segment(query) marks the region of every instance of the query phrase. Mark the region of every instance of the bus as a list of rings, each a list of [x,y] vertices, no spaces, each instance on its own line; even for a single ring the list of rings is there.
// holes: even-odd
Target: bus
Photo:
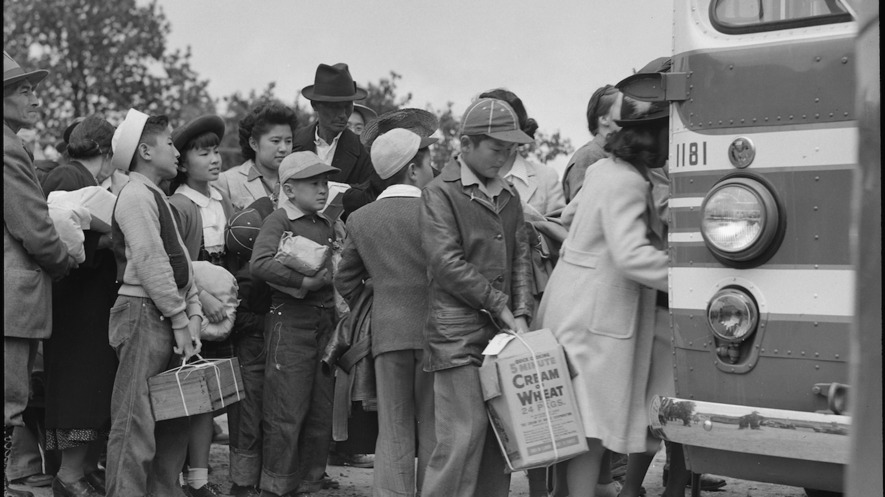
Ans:
[[[649,411],[650,427],[664,439],[684,444],[687,463],[692,471],[805,488],[809,497],[842,492],[852,449],[852,418],[849,411],[850,352],[858,297],[855,290],[858,277],[853,253],[859,236],[851,223],[858,170],[859,111],[856,106],[858,68],[871,60],[859,60],[855,46],[859,28],[857,15],[850,5],[839,0],[677,0],[674,7],[672,67],[668,73],[649,75],[623,92],[640,99],[670,101],[669,297],[676,383],[675,397],[656,397]],[[876,332],[881,355],[881,322]]]

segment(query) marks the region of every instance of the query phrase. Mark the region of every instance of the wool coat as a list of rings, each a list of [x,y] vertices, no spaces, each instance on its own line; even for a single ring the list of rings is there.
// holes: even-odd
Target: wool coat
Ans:
[[[587,437],[600,439],[605,447],[619,453],[644,452],[647,446],[647,390],[656,388],[652,374],[656,291],[667,291],[667,257],[655,226],[661,224],[651,195],[652,187],[646,177],[630,164],[617,159],[608,158],[600,161],[588,170],[581,202],[538,310],[538,326],[552,329],[578,374],[573,380],[580,414]]]
[[[372,349],[374,355],[397,350],[424,349],[423,329],[427,314],[427,294],[428,290],[427,263],[421,245],[421,234],[419,230],[419,216],[422,203],[420,197],[390,197],[380,199],[354,212],[347,222],[348,235],[335,278],[335,288],[350,302],[357,296],[364,280],[371,277],[374,288]]]
[[[52,280],[60,278],[77,265],[58,235],[49,216],[46,200],[36,175],[32,161],[21,140],[4,121],[4,157],[3,178],[4,230],[4,336],[39,339],[48,338],[52,328],[52,297],[51,286]]]
[[[348,129],[344,129],[341,134],[332,161],[330,165],[341,170],[329,176],[330,181],[348,184],[352,186],[368,181],[374,171],[368,150],[362,144],[359,137]],[[293,152],[302,151],[316,152],[315,138],[318,123],[314,123],[297,131],[293,138]]]
[[[102,429],[111,425],[110,404],[118,361],[115,351],[110,347],[108,333],[110,310],[116,299],[119,286],[116,282],[116,262],[111,248],[100,249],[97,245],[102,234],[88,229],[84,231],[86,260],[65,277],[53,284],[53,335],[44,342],[44,360],[46,376],[46,428],[51,429]],[[45,194],[55,191],[72,191],[98,184],[85,166],[75,160],[51,170],[43,182]]]

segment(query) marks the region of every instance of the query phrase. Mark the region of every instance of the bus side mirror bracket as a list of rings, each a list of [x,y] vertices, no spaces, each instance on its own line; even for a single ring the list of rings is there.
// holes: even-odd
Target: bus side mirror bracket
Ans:
[[[624,81],[620,89],[625,94],[638,100],[652,102],[671,101],[683,101],[689,98],[690,85],[689,83],[690,73],[684,72],[667,72],[663,73],[638,73]]]

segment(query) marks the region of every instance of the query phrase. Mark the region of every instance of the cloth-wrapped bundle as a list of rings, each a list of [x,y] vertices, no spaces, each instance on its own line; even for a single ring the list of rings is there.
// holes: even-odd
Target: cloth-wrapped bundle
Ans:
[[[313,276],[322,268],[325,263],[330,251],[330,247],[319,244],[307,238],[287,231],[282,235],[276,255],[275,259],[287,267],[300,273],[306,276]]]
[[[239,302],[238,297],[238,286],[235,277],[224,268],[205,261],[192,262],[196,286],[221,301],[225,310],[225,317],[220,323],[210,323],[204,318],[201,333],[201,340],[219,341],[228,337],[232,330],[234,324],[237,306]]]
[[[64,243],[68,251],[75,259],[78,264],[84,262],[86,257],[84,244],[85,236],[83,232],[84,227],[88,228],[91,218],[89,211],[85,207],[68,205],[50,204],[48,206],[49,215],[60,238]]]
[[[116,199],[116,195],[99,186],[92,186],[70,191],[52,191],[47,198],[47,204],[66,208],[79,207],[85,208],[91,216],[90,221],[87,225],[83,225],[83,230],[87,229],[104,233],[111,233],[111,220]]]

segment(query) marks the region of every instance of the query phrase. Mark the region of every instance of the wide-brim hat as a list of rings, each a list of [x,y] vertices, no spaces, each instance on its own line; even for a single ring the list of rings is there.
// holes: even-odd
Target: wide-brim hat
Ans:
[[[116,129],[112,139],[112,149],[114,153],[112,163],[116,169],[123,170],[129,170],[131,162],[139,143],[144,127],[149,116],[135,109],[130,108],[125,118]]]
[[[40,69],[29,72],[27,72],[4,50],[4,87],[15,84],[23,80],[27,80],[34,87],[49,75],[49,71]]]
[[[374,119],[378,118],[378,114],[372,109],[364,105],[360,104],[354,103],[354,112],[358,113],[362,116],[364,123],[367,123]]]
[[[431,136],[439,127],[438,118],[433,114],[425,110],[414,108],[406,108],[387,112],[367,124],[360,136],[361,141],[365,147],[371,147],[372,143],[381,135],[393,129],[402,128],[413,132],[423,138]]]
[[[299,180],[307,179],[321,174],[338,172],[341,170],[325,163],[313,151],[299,151],[286,156],[282,161],[278,169],[279,183],[281,185],[287,181],[292,179]]]
[[[309,100],[323,102],[341,102],[365,99],[369,93],[365,90],[356,86],[346,63],[338,63],[333,65],[320,64],[316,71],[314,84],[302,88],[302,95]]]
[[[210,132],[216,135],[220,141],[224,137],[225,127],[224,121],[220,116],[213,114],[208,114],[199,117],[173,130],[172,135],[173,142],[176,148],[181,152],[190,141],[205,133]]]

